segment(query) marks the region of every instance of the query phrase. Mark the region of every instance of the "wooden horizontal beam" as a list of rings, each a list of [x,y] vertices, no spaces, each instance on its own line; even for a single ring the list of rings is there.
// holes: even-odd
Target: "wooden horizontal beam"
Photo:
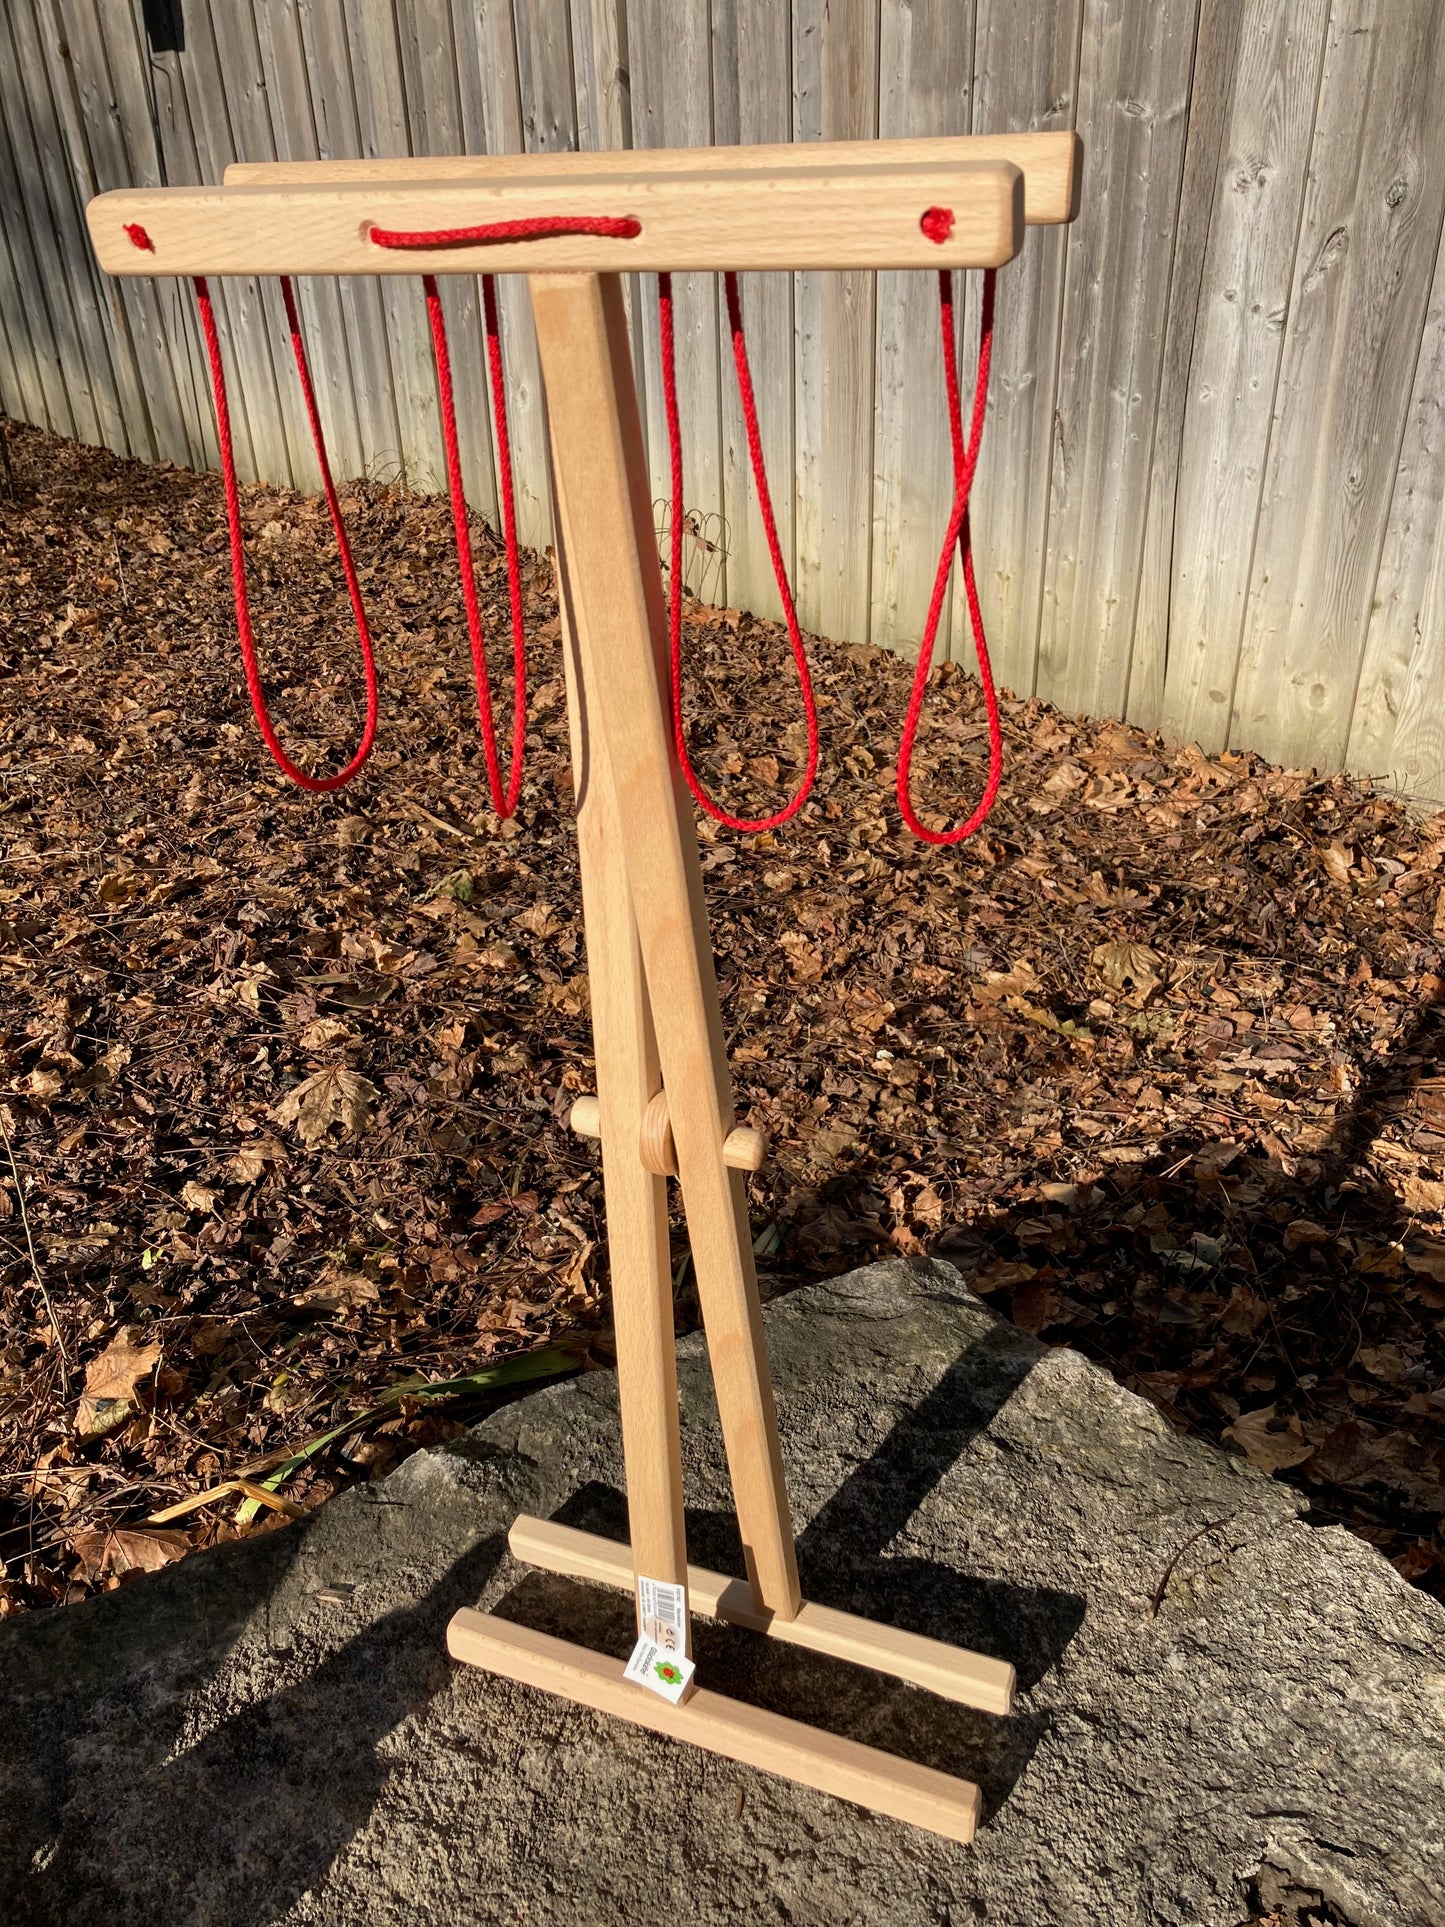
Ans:
[[[967,1845],[975,1834],[981,1803],[976,1785],[700,1687],[685,1704],[673,1706],[646,1688],[624,1679],[624,1661],[469,1608],[457,1612],[448,1625],[447,1644],[452,1658],[526,1685],[533,1686],[765,1772],[769,1772]]]
[[[908,166],[1003,160],[1016,166],[1024,173],[1025,221],[1029,226],[1072,222],[1078,211],[1083,147],[1077,134],[1067,131],[882,140],[874,142],[805,142],[726,147],[312,161],[238,162],[224,170],[225,186],[327,181],[336,183],[504,180],[514,178],[577,180],[593,175],[615,175],[622,167],[634,178],[660,174],[703,172],[722,175],[758,170],[773,172],[861,165]]]
[[[793,1620],[783,1621],[758,1612],[746,1582],[690,1565],[687,1571],[690,1610],[907,1681],[952,1701],[1002,1716],[1012,1712],[1016,1670],[1008,1663],[804,1600]],[[509,1545],[514,1556],[527,1565],[630,1592],[635,1582],[630,1546],[537,1517],[521,1515],[510,1530]]]
[[[100,265],[113,275],[398,274],[491,272],[991,267],[1009,261],[1022,243],[1023,175],[1005,160],[935,166],[798,169],[781,173],[685,173],[559,179],[526,177],[470,183],[242,186],[111,191],[89,202],[87,220]],[[632,217],[641,228],[631,237],[572,234],[539,239],[398,249],[376,244],[372,229],[434,233],[499,222],[568,217]],[[936,240],[920,225],[927,211],[941,207],[952,211],[951,230]],[[143,230],[151,245],[137,245],[132,228]]]

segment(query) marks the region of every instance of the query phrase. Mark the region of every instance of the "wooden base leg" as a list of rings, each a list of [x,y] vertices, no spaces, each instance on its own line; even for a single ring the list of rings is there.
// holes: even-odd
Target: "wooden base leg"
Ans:
[[[791,1621],[760,1612],[746,1583],[696,1566],[687,1567],[690,1609],[807,1649],[900,1678],[950,1700],[1001,1716],[1012,1712],[1016,1670],[1006,1662],[804,1600]],[[523,1514],[510,1530],[509,1547],[518,1560],[535,1567],[625,1591],[633,1585],[630,1547],[603,1537]]]
[[[451,1620],[446,1638],[451,1657],[523,1684],[531,1685],[763,1771],[769,1772],[966,1844],[972,1840],[979,1819],[980,1793],[974,1784],[704,1689],[678,1707],[624,1678],[624,1661],[471,1609],[462,1609]]]

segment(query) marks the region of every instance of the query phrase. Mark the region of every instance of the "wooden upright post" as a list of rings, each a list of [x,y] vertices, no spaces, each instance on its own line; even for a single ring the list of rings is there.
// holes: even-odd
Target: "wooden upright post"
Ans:
[[[673,756],[662,692],[666,686],[666,616],[620,279],[613,275],[550,273],[531,276],[532,302],[551,427],[557,524],[567,561],[582,676],[602,724],[684,1196],[696,1277],[749,1578],[760,1606],[783,1619],[792,1619],[801,1600],[741,1174],[724,1162],[723,1142],[735,1124],[692,808]]]

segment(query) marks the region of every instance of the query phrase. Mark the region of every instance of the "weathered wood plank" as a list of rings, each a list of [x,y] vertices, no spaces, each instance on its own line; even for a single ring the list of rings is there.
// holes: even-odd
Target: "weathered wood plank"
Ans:
[[[89,361],[100,369],[100,391],[110,402],[102,406],[100,425],[107,446],[144,460],[155,460],[157,446],[146,393],[132,340],[127,303],[108,278],[99,271],[84,226],[84,208],[101,186],[92,157],[90,133],[76,86],[76,62],[57,0],[33,0],[30,21],[39,58],[43,61],[53,106],[56,136],[43,156],[48,193],[69,278],[76,285],[76,306]],[[98,142],[105,140],[105,117],[97,116],[93,134]]]
[[[19,216],[20,200],[4,103],[0,98],[0,198],[17,213],[0,224],[0,323],[10,358],[3,390],[6,410],[12,417],[63,433],[73,432],[73,424],[48,314],[38,299],[38,274],[28,234]]]
[[[405,402],[395,382],[381,289],[373,279],[347,277],[338,282],[338,297],[346,328],[346,343],[356,410],[362,472],[374,478],[394,477],[404,461],[400,411]],[[301,6],[297,18],[314,120],[318,156],[327,159],[355,158],[360,156],[361,134],[351,77],[349,45],[339,8]]]
[[[152,109],[152,79],[136,0],[130,4],[96,9],[90,0],[76,0],[77,6],[93,11],[103,57],[98,68],[113,89],[117,116],[124,138],[124,183],[135,186],[163,186],[167,180],[158,115]],[[188,285],[168,279],[149,283],[154,310],[152,344],[156,360],[170,364],[188,454],[179,457],[197,470],[215,466],[218,460],[213,412],[193,292]]]
[[[795,594],[804,627],[837,638],[867,642],[871,610],[869,549],[872,529],[873,433],[875,345],[874,276],[860,271],[833,275],[801,274],[795,278],[796,380],[795,417],[796,437]],[[869,139],[877,136],[879,0],[793,0],[794,140]]]
[[[1445,64],[1445,14],[1430,0],[1400,0],[1385,13],[1363,0],[1346,0],[1332,17],[1292,295],[1291,316],[1257,537],[1230,738],[1294,765],[1339,766],[1346,744],[1445,205],[1445,149],[1438,137]]]
[[[295,288],[306,336],[307,351],[327,439],[328,456],[336,478],[364,473],[365,457],[353,379],[345,310],[339,285],[333,277],[299,276]],[[310,96],[300,18],[301,0],[268,0],[253,11],[274,147],[279,160],[319,159],[316,123]],[[297,457],[301,473],[315,478],[314,462],[308,448],[306,460]],[[300,403],[293,375],[291,393],[294,407]],[[319,477],[305,485],[316,487]]]
[[[17,20],[8,8],[0,18],[0,116],[7,136],[0,148],[0,191],[19,262],[28,264],[21,277],[29,284],[32,323],[41,353],[40,369],[50,427],[92,443],[102,440],[98,410],[53,229],[38,161],[37,135],[15,34]]]
[[[196,35],[188,35],[186,52],[147,50],[148,85],[160,170],[165,185],[190,185],[218,179],[231,147],[213,42],[206,25],[200,39],[209,44],[197,73]],[[242,481],[290,479],[276,413],[276,382],[255,284],[220,280],[213,289],[215,320],[228,379],[232,439],[237,472]],[[211,449],[215,448],[214,418],[209,375],[197,328],[193,336],[197,391]],[[173,282],[178,299],[194,309],[190,288]],[[206,122],[222,121],[218,143],[208,138]],[[138,32],[143,34],[139,0],[133,0]],[[208,80],[216,95],[208,101]]]
[[[458,60],[449,0],[396,0],[398,31],[413,153],[452,155],[465,152],[466,140],[460,96]],[[465,499],[494,526],[498,526],[497,490],[488,387],[480,281],[472,276],[445,276],[438,282],[452,363],[459,384],[458,426]]]
[[[1329,12],[1328,0],[1249,0],[1241,12],[1206,9],[1201,26],[1172,289],[1129,699],[1131,718],[1216,753],[1225,747],[1248,586],[1249,545],[1242,535],[1256,524],[1289,307],[1291,282]]]
[[[386,280],[381,286],[393,380],[396,387],[402,478],[412,489],[435,490],[445,486],[445,466],[433,354],[420,283],[412,281]],[[380,158],[410,155],[412,145],[398,39],[398,18],[391,0],[358,0],[343,10],[347,21],[351,64],[362,153]]]
[[[726,506],[722,475],[722,436],[717,288],[711,274],[677,273],[672,276],[676,372],[684,461],[684,503],[691,534],[684,547],[686,586],[709,602],[726,600]],[[713,139],[708,0],[627,0],[633,143],[639,149],[708,146]],[[650,477],[654,500],[662,504],[669,495],[669,462],[662,389],[655,283],[647,276],[635,328],[642,338]]]
[[[535,548],[545,548],[551,541],[552,515],[548,477],[545,409],[530,302],[519,277],[503,277],[498,284],[498,303],[506,376],[509,428],[514,462],[517,526],[521,541]],[[465,97],[468,59],[474,62],[483,135],[481,145],[469,144],[469,150],[497,154],[523,152],[525,145],[514,18],[506,0],[476,0],[468,7],[458,0],[454,10]],[[467,15],[464,37],[462,13]],[[462,52],[470,44],[475,53]]]
[[[1000,276],[993,347],[989,407],[971,514],[979,592],[996,675],[1002,685],[1026,694],[1034,692],[1050,498],[1049,475],[1055,443],[1055,400],[1060,354],[1060,326],[1069,230],[1034,229],[1018,257]],[[974,135],[1022,131],[1055,133],[1073,128],[1075,119],[1083,0],[1055,0],[1021,33],[1013,0],[977,0],[973,121]],[[950,653],[961,662],[975,659],[964,599],[955,596]],[[971,288],[965,311],[965,366],[977,349],[977,291]],[[1085,153],[1085,195],[1093,195],[1093,156]]]
[[[578,150],[589,152],[610,152],[631,148],[631,81],[626,59],[627,41],[625,6],[614,0],[571,0],[571,30]],[[646,437],[646,401],[641,318],[643,314],[641,276],[624,276],[622,285],[634,365],[634,380]]]
[[[1149,0],[1087,0],[1083,19],[1078,122],[1087,158],[1088,188],[1068,245],[1049,531],[1039,654],[1038,691],[1071,712],[1122,714],[1126,693],[1163,344],[1159,317],[1167,303],[1196,25],[1194,0],[1161,8]]]
[[[84,172],[80,184],[85,199],[113,187],[134,185],[137,178],[117,88],[111,81],[98,12],[92,0],[49,0],[56,92],[62,103],[73,167]],[[156,283],[124,283],[99,275],[98,293],[110,316],[129,442],[144,459],[167,459],[184,465],[195,458]]]
[[[874,418],[870,640],[911,654],[918,646],[935,579],[938,547],[948,521],[953,495],[952,455],[941,366],[938,286],[935,275],[915,271],[879,273],[876,283],[876,363]],[[974,8],[971,0],[881,0],[879,137],[958,135],[970,132],[974,62]],[[946,654],[950,632],[954,568],[940,627]],[[956,313],[961,313],[963,285],[955,276]]]
[[[717,145],[776,143],[790,139],[792,114],[790,30],[787,12],[766,0],[712,0],[714,136]],[[741,298],[766,471],[782,553],[791,575],[794,550],[794,348],[793,275],[745,274],[741,279]],[[719,380],[722,438],[722,485],[728,549],[726,584],[729,602],[780,620],[783,609],[765,539],[749,459],[722,288],[719,283]]]
[[[1445,717],[1445,609],[1442,605],[1442,583],[1445,579],[1445,241],[1442,237],[1395,481],[1348,747],[1348,767],[1384,778],[1408,795],[1435,803],[1445,801],[1445,749],[1440,718]]]

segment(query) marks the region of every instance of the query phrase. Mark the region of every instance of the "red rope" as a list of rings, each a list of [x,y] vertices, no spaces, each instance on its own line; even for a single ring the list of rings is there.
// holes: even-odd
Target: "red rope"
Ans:
[[[933,846],[956,845],[972,835],[988,817],[998,794],[1002,769],[1001,722],[974,571],[969,516],[969,501],[978,461],[986,407],[994,315],[995,271],[984,274],[978,362],[969,439],[964,443],[954,332],[952,277],[946,270],[939,274],[942,345],[955,478],[954,501],[940,557],[900,744],[897,772],[897,800],[905,824],[914,835]],[[955,542],[960,550],[967,604],[988,721],[989,763],[987,780],[977,808],[963,824],[944,832],[930,830],[917,819],[910,792],[911,765]]]
[[[368,238],[379,247],[397,249],[422,249],[471,244],[495,244],[576,235],[588,235],[622,239],[634,238],[642,232],[641,223],[633,217],[546,216],[509,220],[462,228],[427,231],[386,230],[372,225]]]
[[[522,784],[526,715],[526,644],[514,498],[514,489],[494,277],[482,276],[488,363],[496,429],[512,628],[514,693],[511,752],[508,781],[504,792],[496,744],[489,671],[470,542],[468,511],[463,488],[452,379],[444,316],[435,277],[426,275],[423,282],[435,357],[452,519],[472,658],[480,730],[493,809],[501,819],[514,815]]]
[[[123,230],[134,246],[138,249],[155,252],[155,245],[144,226],[139,223],[123,223]]]
[[[737,276],[725,275],[725,288],[734,357],[749,453],[766,538],[799,679],[808,736],[806,767],[796,792],[784,808],[765,818],[749,819],[730,814],[709,796],[697,775],[690,756],[682,704],[683,462],[675,370],[673,311],[670,274],[658,278],[663,387],[669,446],[671,503],[670,524],[669,615],[671,682],[675,747],[682,773],[697,804],[716,820],[737,831],[751,834],[778,828],[798,813],[813,787],[818,763],[818,725],[811,680],[775,521],[765,469],[757,411],[744,334]]]
[[[366,719],[359,744],[349,763],[335,775],[320,779],[301,770],[288,757],[277,736],[268,713],[250,617],[242,526],[223,363],[208,286],[204,276],[194,280],[213,388],[230,545],[235,614],[247,686],[259,731],[274,762],[291,781],[311,792],[333,792],[351,781],[364,765],[373,745],[377,720],[377,682],[374,655],[361,592],[333,482],[290,279],[282,277],[281,288],[306,411],[358,635],[366,687]]]

